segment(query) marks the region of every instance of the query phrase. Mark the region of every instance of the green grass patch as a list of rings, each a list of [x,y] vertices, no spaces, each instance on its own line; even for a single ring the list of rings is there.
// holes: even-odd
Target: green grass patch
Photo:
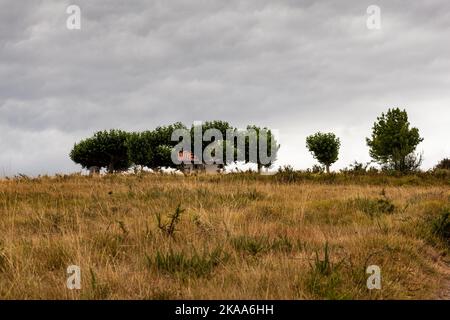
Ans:
[[[383,214],[393,214],[396,208],[392,201],[386,198],[371,199],[367,198],[357,198],[349,201],[349,205],[363,212],[371,217],[377,216]]]
[[[205,251],[201,253],[194,251],[192,255],[188,256],[183,252],[176,252],[171,249],[167,252],[157,251],[154,258],[147,256],[147,263],[149,267],[153,267],[162,272],[172,275],[178,275],[184,277],[192,276],[199,277],[208,276],[219,264],[227,262],[229,255],[220,248],[216,248],[211,251]]]
[[[269,251],[273,251],[290,252],[296,247],[288,238],[284,236],[274,239],[270,239],[266,237],[239,236],[238,237],[232,238],[231,241],[232,246],[237,250],[246,252],[251,255],[256,256],[257,254],[264,253]]]
[[[325,242],[323,258],[321,258],[318,251],[316,250],[313,262],[310,262],[310,269],[307,275],[306,286],[309,292],[314,296],[321,299],[330,299],[334,300],[339,299],[348,299],[352,298],[351,294],[344,290],[345,282],[342,278],[340,270],[343,261],[336,264],[332,263],[330,256],[330,250],[327,242],[326,244]]]
[[[446,211],[439,216],[435,218],[435,219],[431,221],[431,230],[433,234],[445,242],[449,247],[450,245],[450,211]]]

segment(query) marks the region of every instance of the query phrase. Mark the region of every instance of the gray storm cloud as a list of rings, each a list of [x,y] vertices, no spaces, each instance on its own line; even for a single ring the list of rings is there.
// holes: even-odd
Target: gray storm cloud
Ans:
[[[129,130],[151,129],[158,125],[179,121],[189,124],[196,120],[223,119],[241,127],[251,123],[279,129],[282,147],[278,162],[304,168],[315,163],[304,147],[306,135],[319,130],[336,132],[342,139],[342,152],[336,168],[346,166],[354,160],[369,161],[365,140],[376,117],[389,107],[403,107],[408,110],[412,124],[420,129],[425,140],[418,148],[425,156],[424,167],[430,167],[449,154],[450,54],[450,3],[444,0],[423,2],[397,1],[260,1],[183,0],[157,1],[18,1],[0,0],[0,174],[69,172],[79,170],[67,157],[74,142],[100,129],[117,128]],[[68,30],[66,9],[71,3],[81,7],[81,30]],[[366,9],[371,3],[381,7],[381,30],[368,30]]]

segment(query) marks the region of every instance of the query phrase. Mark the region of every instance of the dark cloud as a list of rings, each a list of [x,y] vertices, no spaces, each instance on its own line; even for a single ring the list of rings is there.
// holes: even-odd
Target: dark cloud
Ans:
[[[425,152],[426,166],[431,166],[450,151],[448,127],[450,95],[450,47],[448,40],[450,25],[450,5],[446,0],[421,2],[399,1],[268,1],[173,0],[169,1],[24,1],[0,0],[0,153],[0,169],[10,174],[18,172],[37,173],[76,170],[66,155],[74,142],[96,130],[114,127],[130,130],[150,128],[175,121],[191,122],[195,120],[225,119],[241,127],[251,122],[280,129],[282,147],[280,162],[305,167],[314,163],[304,147],[305,136],[318,130],[335,131],[343,140],[342,154],[337,166],[343,167],[354,160],[369,160],[364,139],[377,115],[391,106],[405,107],[409,111],[412,123],[420,128],[426,140],[418,147]],[[75,3],[82,8],[82,29],[77,31],[66,30],[67,6]],[[366,9],[371,3],[381,6],[382,29],[374,32],[366,28]]]

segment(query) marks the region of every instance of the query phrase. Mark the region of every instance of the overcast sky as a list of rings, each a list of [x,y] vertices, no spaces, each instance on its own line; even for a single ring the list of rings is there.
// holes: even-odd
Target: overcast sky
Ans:
[[[291,164],[298,168],[309,168],[315,161],[305,148],[305,136],[318,131],[334,131],[342,140],[341,154],[335,168],[345,167],[355,160],[370,161],[365,141],[377,116],[390,107],[406,107],[412,125],[418,127],[424,139],[417,149],[424,152],[424,169],[450,155],[450,2],[446,0],[408,1],[380,1],[222,0],[166,0],[148,1],[74,0],[70,1],[0,0],[0,175],[53,173],[79,171],[80,167],[72,163],[68,154],[74,143],[98,130],[113,128],[132,130],[151,129],[158,125],[181,121],[189,125],[194,121],[215,119],[226,120],[238,127],[255,124],[279,130],[281,146],[279,164]],[[68,30],[66,9],[71,3],[81,7],[81,30]],[[369,30],[366,25],[368,6],[373,4],[381,7],[381,30]]]

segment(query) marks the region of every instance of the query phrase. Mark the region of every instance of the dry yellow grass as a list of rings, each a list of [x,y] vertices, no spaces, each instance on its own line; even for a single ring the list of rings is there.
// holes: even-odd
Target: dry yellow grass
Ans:
[[[343,184],[337,185],[308,182],[289,184],[278,183],[270,177],[173,176],[148,174],[135,176],[84,177],[79,175],[7,180],[0,180],[0,297],[8,299],[206,299],[375,299],[448,298],[449,275],[448,244],[431,232],[431,224],[449,207],[450,191],[449,185],[386,187],[371,185]],[[82,267],[82,290],[67,290],[66,285],[66,267],[73,264]],[[369,265],[379,265],[382,273],[382,290],[367,290],[365,268]],[[162,224],[167,223],[179,204],[182,211],[173,236],[166,228],[159,228],[156,216],[160,215]],[[330,263],[324,262],[324,250],[328,242]]]

